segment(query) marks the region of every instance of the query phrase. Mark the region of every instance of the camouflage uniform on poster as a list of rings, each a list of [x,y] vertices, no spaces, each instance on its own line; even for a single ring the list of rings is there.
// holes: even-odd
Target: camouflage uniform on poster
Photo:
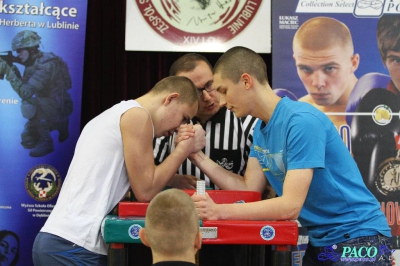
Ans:
[[[61,142],[65,141],[69,136],[68,126],[69,122],[69,116],[73,110],[73,103],[70,95],[68,91],[72,85],[71,79],[67,65],[61,58],[52,53],[43,52],[39,50],[40,40],[41,38],[35,31],[25,30],[18,33],[12,41],[12,49],[18,53],[18,57],[14,61],[26,66],[22,77],[16,65],[10,65],[5,61],[0,59],[0,74],[5,74],[13,89],[22,98],[21,107],[21,111],[24,118],[28,119],[21,134],[21,143],[23,147],[30,150],[30,156],[35,157],[40,157],[45,155],[54,151],[53,141],[50,134],[52,130],[57,130],[59,134],[57,139]]]

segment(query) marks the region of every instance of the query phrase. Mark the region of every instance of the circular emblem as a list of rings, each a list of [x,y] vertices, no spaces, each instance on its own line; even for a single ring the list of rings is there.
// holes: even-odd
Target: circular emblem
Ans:
[[[176,44],[185,46],[223,43],[235,37],[247,27],[256,14],[263,0],[237,0],[223,1],[201,0],[135,0],[139,10],[143,17],[150,27],[162,37]]]
[[[392,119],[392,112],[390,108],[386,105],[383,104],[376,106],[373,110],[372,118],[376,124],[381,125],[386,125],[390,123]]]
[[[130,226],[128,230],[128,235],[133,239],[137,239],[141,238],[139,236],[139,232],[142,227],[138,224],[134,224]]]
[[[391,157],[384,161],[380,164],[379,169],[375,183],[377,188],[380,193],[386,196],[392,196],[397,197],[400,193],[400,158],[395,158]]]
[[[275,236],[275,229],[271,226],[267,225],[263,227],[262,228],[260,231],[260,235],[262,238],[263,239],[267,241],[272,240]]]
[[[29,195],[34,199],[38,201],[48,201],[52,199],[57,196],[61,188],[62,181],[59,172],[53,167],[49,165],[43,164],[34,167],[29,171],[25,179],[25,188]]]

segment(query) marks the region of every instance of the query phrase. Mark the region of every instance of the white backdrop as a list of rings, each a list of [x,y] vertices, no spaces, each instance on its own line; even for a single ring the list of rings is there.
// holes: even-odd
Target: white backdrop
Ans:
[[[206,1],[196,0],[127,0],[126,23],[126,39],[125,46],[126,50],[139,51],[166,51],[223,52],[234,46],[245,46],[259,53],[271,53],[271,0],[255,0],[251,1],[227,0]]]

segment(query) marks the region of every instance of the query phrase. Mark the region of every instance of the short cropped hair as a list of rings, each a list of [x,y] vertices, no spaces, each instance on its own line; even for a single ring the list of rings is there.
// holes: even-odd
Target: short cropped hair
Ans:
[[[189,78],[181,76],[171,76],[163,79],[156,84],[149,92],[154,94],[167,93],[171,93],[176,92],[180,94],[179,99],[180,103],[191,105],[195,104],[195,103],[199,104],[200,99],[199,94],[197,89],[193,83]]]
[[[293,50],[297,46],[305,49],[312,50],[320,50],[328,48],[332,46],[332,45],[336,45],[346,49],[352,56],[354,52],[354,46],[350,30],[344,23],[336,19],[329,17],[314,17],[304,22],[299,28],[296,32],[293,41]]]
[[[151,201],[146,212],[145,223],[146,236],[149,243],[154,252],[165,255],[179,255],[192,248],[195,242],[195,239],[199,231],[199,218],[193,201],[188,194],[178,189],[167,189],[157,194]]]
[[[381,59],[385,63],[387,57],[387,53],[390,51],[400,52],[400,15],[395,15],[385,14],[378,21],[376,34],[377,36],[377,41]]]
[[[227,78],[236,84],[238,83],[243,73],[247,73],[255,77],[260,84],[264,84],[268,82],[267,72],[267,68],[265,63],[261,56],[252,50],[245,47],[238,46],[230,49],[223,54],[218,60],[214,67],[214,73],[219,73],[222,78]]]
[[[178,73],[183,72],[190,72],[194,70],[201,61],[205,62],[212,70],[212,66],[210,63],[207,59],[207,58],[199,54],[195,53],[189,53],[182,56],[175,61],[171,66],[169,71],[169,75],[172,76],[176,76]]]

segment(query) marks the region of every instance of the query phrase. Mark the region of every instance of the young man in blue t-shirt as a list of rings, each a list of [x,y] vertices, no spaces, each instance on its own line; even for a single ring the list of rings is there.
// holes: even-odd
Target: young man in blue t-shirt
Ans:
[[[385,217],[376,199],[366,187],[355,162],[345,146],[335,127],[327,116],[309,104],[293,101],[285,97],[281,98],[274,93],[268,83],[265,61],[253,51],[243,47],[234,47],[223,54],[216,64],[214,70],[214,87],[220,94],[220,104],[234,112],[237,117],[251,115],[260,119],[255,127],[253,144],[244,178],[217,167],[201,152],[190,155],[192,162],[208,175],[216,185],[222,189],[262,191],[268,183],[274,188],[278,197],[257,202],[241,204],[215,204],[208,195],[192,195],[201,219],[238,220],[297,220],[308,229],[310,241],[303,260],[304,265],[344,265],[350,263],[375,260],[382,265],[391,265],[391,233]]]

